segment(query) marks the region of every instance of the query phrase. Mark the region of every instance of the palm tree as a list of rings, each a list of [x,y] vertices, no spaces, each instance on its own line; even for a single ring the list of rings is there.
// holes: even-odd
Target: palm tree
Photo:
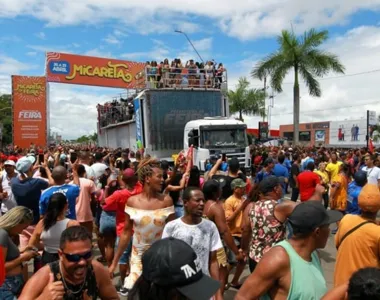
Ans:
[[[240,77],[235,91],[228,91],[228,97],[230,106],[230,113],[239,113],[239,120],[244,121],[243,114],[250,115],[258,115],[262,117],[265,116],[265,92],[261,90],[255,89],[250,89],[248,80],[244,77]]]
[[[345,68],[340,62],[337,56],[317,48],[326,41],[328,37],[328,31],[318,31],[311,29],[299,38],[292,32],[283,30],[281,35],[277,39],[279,45],[279,49],[262,60],[254,67],[251,73],[252,77],[262,80],[269,73],[271,87],[277,92],[282,92],[282,88],[283,80],[290,70],[294,70],[293,105],[294,143],[298,145],[299,139],[299,127],[300,99],[299,76],[301,75],[308,89],[311,96],[321,97],[321,89],[317,78],[322,77],[331,71],[339,73],[344,73]]]

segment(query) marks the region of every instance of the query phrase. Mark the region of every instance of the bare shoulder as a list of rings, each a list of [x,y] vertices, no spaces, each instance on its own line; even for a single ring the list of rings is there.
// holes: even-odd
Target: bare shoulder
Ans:
[[[173,201],[170,195],[168,194],[162,194],[162,196],[161,196],[163,201],[164,201],[165,206],[168,207],[173,206]]]
[[[283,247],[279,246],[276,246],[272,248],[262,257],[259,264],[269,271],[267,272],[281,274],[281,271],[288,270],[290,266],[290,262],[289,257],[286,251]]]
[[[39,270],[29,279],[23,289],[21,294],[18,299],[23,300],[35,299],[42,294],[43,291],[47,284],[51,272],[50,268],[47,264]]]
[[[97,261],[98,260],[92,260],[92,266],[94,270],[95,273],[97,274],[101,274],[103,273],[108,274],[108,273],[105,266]]]
[[[132,207],[136,207],[137,203],[139,202],[141,195],[142,194],[136,194],[138,195],[134,195],[128,198],[128,206]]]

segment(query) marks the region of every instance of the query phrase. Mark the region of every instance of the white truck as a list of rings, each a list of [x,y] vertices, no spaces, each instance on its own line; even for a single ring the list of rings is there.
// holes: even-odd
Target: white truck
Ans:
[[[226,154],[227,158],[235,157],[239,159],[241,166],[249,170],[251,162],[246,131],[247,126],[242,122],[229,118],[229,105],[227,97],[218,89],[147,89],[138,94],[133,100],[134,116],[132,120],[98,128],[99,145],[114,148],[120,147],[135,150],[140,146],[144,148],[145,153],[157,158],[172,161],[172,155],[177,154],[182,150],[187,150],[189,146],[194,145],[194,163],[201,171],[205,171],[205,164],[211,155]]]

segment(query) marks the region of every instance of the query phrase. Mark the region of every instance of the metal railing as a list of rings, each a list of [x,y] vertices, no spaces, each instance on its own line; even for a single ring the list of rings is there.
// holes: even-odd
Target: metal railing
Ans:
[[[98,106],[98,118],[100,128],[102,128],[111,125],[131,120],[133,120],[134,116],[134,109],[130,107],[121,105],[109,105],[105,106]]]
[[[219,73],[215,70],[197,69],[185,68],[181,68],[171,69],[164,72],[158,72],[160,68],[145,68],[145,84],[146,88],[152,89],[163,88],[196,88],[205,89],[205,88],[226,90],[228,89],[227,82],[227,71],[225,70],[221,73]]]

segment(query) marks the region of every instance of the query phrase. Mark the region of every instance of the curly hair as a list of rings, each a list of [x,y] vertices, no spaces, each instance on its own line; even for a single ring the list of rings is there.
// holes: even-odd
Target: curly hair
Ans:
[[[159,161],[153,158],[146,158],[142,160],[141,161],[137,167],[138,180],[139,180],[141,184],[144,184],[147,177],[151,177],[153,173],[153,169],[156,168],[160,168],[160,164]]]

